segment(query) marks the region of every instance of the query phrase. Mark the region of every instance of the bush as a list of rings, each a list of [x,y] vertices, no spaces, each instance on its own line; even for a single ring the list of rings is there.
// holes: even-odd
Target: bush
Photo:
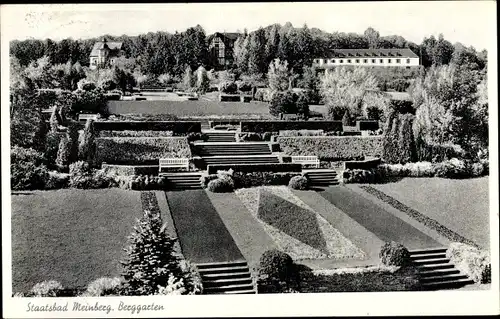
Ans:
[[[61,296],[63,289],[62,285],[59,282],[51,280],[52,281],[44,281],[40,283],[35,284],[31,290],[30,293],[36,297],[56,297]]]
[[[65,134],[66,133],[52,132],[48,132],[46,136],[45,143],[44,153],[45,161],[50,168],[54,168],[58,167],[55,164],[57,157],[59,146],[61,139]]]
[[[45,184],[45,189],[58,189],[70,187],[69,186],[70,175],[66,173],[60,173],[56,171],[52,171],[48,173],[48,178]]]
[[[99,133],[99,137],[170,137],[174,136],[172,131],[157,131],[147,130],[141,131],[125,130],[123,131],[100,131]]]
[[[452,159],[439,163],[435,165],[436,176],[440,177],[453,178],[466,178],[471,176],[471,169],[470,164],[462,160],[456,158],[452,158]]]
[[[207,175],[202,175],[200,179],[201,184],[203,188],[205,188],[207,187],[209,182],[214,180],[218,178],[219,177],[218,174],[211,174]]]
[[[64,172],[66,172],[68,169],[71,153],[71,148],[70,141],[66,135],[64,135],[61,139],[59,145],[56,161],[56,165],[59,171]]]
[[[253,86],[252,85],[250,82],[246,81],[238,81],[236,82],[237,86],[237,89],[242,92],[246,92],[251,91]]]
[[[219,177],[216,179],[210,181],[207,185],[207,189],[212,192],[216,193],[220,193],[231,192],[234,190],[234,182],[232,178],[228,176],[223,178]]]
[[[484,251],[469,245],[461,243],[451,243],[446,253],[447,256],[457,269],[464,273],[476,283],[491,283],[491,263],[489,254]]]
[[[93,126],[94,121],[91,119],[87,121],[83,133],[83,138],[79,146],[79,157],[81,160],[85,160],[92,164],[95,156],[95,143],[96,133],[94,129],[94,124]]]
[[[387,266],[397,266],[399,267],[404,266],[408,266],[410,263],[410,254],[407,248],[402,245],[402,244],[394,242],[386,242],[382,247],[379,256],[383,264]]]
[[[308,180],[306,177],[302,176],[295,176],[290,179],[288,186],[293,189],[300,190],[306,190],[308,187]]]
[[[266,132],[262,133],[240,133],[238,138],[240,142],[241,141],[270,141],[273,134],[270,132]]]
[[[107,174],[106,169],[96,170],[92,169],[87,162],[79,161],[70,165],[69,173],[70,171],[69,183],[70,187],[82,189],[93,189],[106,188],[114,185],[113,179]]]
[[[101,163],[126,164],[130,165],[134,164],[146,165],[150,162],[156,164],[159,158],[167,158],[171,157],[178,158],[188,158],[192,156],[187,138],[183,137],[158,137],[154,138],[150,137],[116,137],[114,138],[96,138],[96,164],[100,165]]]
[[[277,116],[281,113],[286,114],[297,114],[297,107],[296,100],[297,102],[297,97],[294,93],[290,91],[284,92],[274,92],[270,101],[269,112],[272,116]]]
[[[377,177],[374,171],[373,170],[353,169],[346,169],[343,173],[343,182],[347,184],[350,183],[373,183],[377,182]]]
[[[187,135],[187,138],[188,142],[197,141],[207,141],[208,139],[208,135],[203,133],[196,132],[192,132]]]
[[[224,81],[219,84],[219,91],[226,94],[234,94],[237,92],[238,88],[237,84],[235,82],[231,81]]]
[[[162,176],[144,175],[135,175],[130,177],[128,181],[128,185],[124,183],[123,185],[133,190],[164,190],[168,187],[168,182],[166,178]]]
[[[95,280],[91,282],[88,286],[86,292],[83,294],[87,297],[95,297],[113,295],[118,295],[122,284],[122,279],[118,277],[112,278],[107,277],[103,277]]]
[[[43,163],[44,159],[43,154],[33,149],[14,146],[11,150],[11,161],[10,170],[11,186],[12,190],[37,189],[43,189],[47,180],[48,180],[49,176],[47,169]]]
[[[85,79],[81,79],[77,84],[78,89],[81,90],[87,91],[91,91],[96,89],[96,84],[93,82],[89,81]]]
[[[203,293],[203,284],[202,280],[201,275],[196,265],[186,260],[181,260],[180,263],[181,272],[182,270],[186,289],[189,295],[199,295]]]
[[[291,257],[287,254],[274,248],[263,253],[260,259],[258,271],[258,276],[259,292],[264,293],[280,293],[296,286],[299,280],[299,273]]]

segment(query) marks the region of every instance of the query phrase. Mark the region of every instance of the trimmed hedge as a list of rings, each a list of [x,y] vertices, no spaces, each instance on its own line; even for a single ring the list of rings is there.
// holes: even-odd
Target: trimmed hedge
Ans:
[[[99,132],[99,137],[171,137],[173,133],[170,131],[155,131],[151,130],[137,131],[128,130],[120,131],[111,131],[103,130]]]
[[[300,190],[306,190],[308,187],[309,182],[307,178],[304,176],[295,176],[290,179],[288,186],[293,189]]]
[[[302,168],[301,164],[289,163],[274,163],[272,164],[226,164],[208,165],[207,168],[208,174],[214,174],[221,170],[226,170],[233,169],[235,173],[238,172],[246,173],[257,172],[301,172]]]
[[[138,164],[147,165],[152,162],[157,163],[158,159],[166,157],[179,158],[191,158],[191,153],[187,139],[184,137],[120,137],[116,138],[96,138],[96,161],[98,165],[104,162],[112,164],[130,164],[128,165]]]
[[[108,173],[119,175],[158,175],[159,169],[159,165],[116,165],[103,163],[102,168]]]
[[[261,186],[274,185],[288,185],[291,179],[302,174],[298,172],[281,172],[277,173],[271,172],[233,172],[233,179],[235,184],[235,188],[245,188]]]
[[[363,158],[369,156],[379,157],[382,153],[382,136],[344,136],[338,137],[334,136],[292,137],[280,137],[276,138],[282,151],[288,155],[316,155],[321,160],[331,161],[332,160],[345,160]]]
[[[362,160],[356,161],[348,161],[344,162],[344,169],[364,169],[364,170],[376,168],[381,162],[381,158],[371,158],[369,159]]]
[[[378,121],[364,120],[359,120],[357,121],[356,122],[356,130],[359,131],[375,131],[379,129],[379,123]]]
[[[146,131],[172,131],[174,135],[191,133],[192,132],[201,132],[201,121],[95,121],[94,126],[95,130],[100,131],[106,130],[107,131]]]
[[[335,131],[343,131],[343,126],[341,121],[241,121],[241,132],[276,132],[284,130],[312,130]]]

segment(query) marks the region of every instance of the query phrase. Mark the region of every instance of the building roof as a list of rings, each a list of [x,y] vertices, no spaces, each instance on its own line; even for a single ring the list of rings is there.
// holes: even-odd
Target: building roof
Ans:
[[[123,42],[119,42],[99,41],[95,43],[92,49],[90,56],[98,56],[98,50],[99,50],[103,49],[105,44],[111,51],[118,51],[122,49]]]
[[[406,49],[335,49],[329,52],[327,58],[355,58],[359,57],[363,58],[376,57],[382,57],[419,58],[414,52],[409,49],[405,48]]]
[[[230,42],[234,43],[237,39],[239,37],[243,34],[239,33],[231,32],[233,33],[223,32],[215,32],[215,33],[209,36],[208,39],[210,41],[215,37],[217,36],[221,38],[225,44],[229,42]]]

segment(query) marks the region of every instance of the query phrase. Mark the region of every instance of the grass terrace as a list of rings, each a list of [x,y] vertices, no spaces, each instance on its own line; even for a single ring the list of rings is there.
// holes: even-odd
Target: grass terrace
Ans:
[[[242,102],[216,102],[203,100],[191,101],[179,101],[157,100],[149,101],[108,101],[107,111],[111,114],[135,114],[139,113],[146,114],[163,114],[167,113],[177,116],[190,116],[213,115],[250,114],[258,114],[269,115],[269,107],[267,103],[259,102],[244,103]]]
[[[11,197],[12,203],[12,271],[13,291],[28,291],[37,283],[47,280],[58,280],[64,287],[71,288],[84,287],[90,282],[101,277],[112,277],[120,275],[121,267],[119,262],[124,256],[123,248],[135,222],[142,214],[140,192],[117,189],[93,190],[62,189],[54,191],[14,192]]]

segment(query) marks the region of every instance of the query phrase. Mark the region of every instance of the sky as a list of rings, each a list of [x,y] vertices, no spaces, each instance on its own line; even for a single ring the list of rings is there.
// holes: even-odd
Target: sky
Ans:
[[[56,40],[70,37],[74,39],[97,37],[105,34],[116,35],[126,34],[132,36],[143,33],[160,31],[175,32],[200,24],[208,34],[218,31],[234,32],[246,28],[250,31],[275,23],[291,22],[294,26],[299,27],[306,23],[310,27],[316,27],[328,32],[349,32],[362,33],[370,26],[380,32],[381,36],[392,35],[400,35],[408,40],[420,44],[425,36],[443,34],[451,43],[460,42],[466,45],[472,45],[479,50],[492,47],[496,40],[496,2],[488,0],[474,1],[354,2],[294,2],[272,3],[225,3],[155,4],[69,5],[14,5],[1,7],[1,20],[2,34],[14,39],[36,38],[41,39],[50,38]]]

